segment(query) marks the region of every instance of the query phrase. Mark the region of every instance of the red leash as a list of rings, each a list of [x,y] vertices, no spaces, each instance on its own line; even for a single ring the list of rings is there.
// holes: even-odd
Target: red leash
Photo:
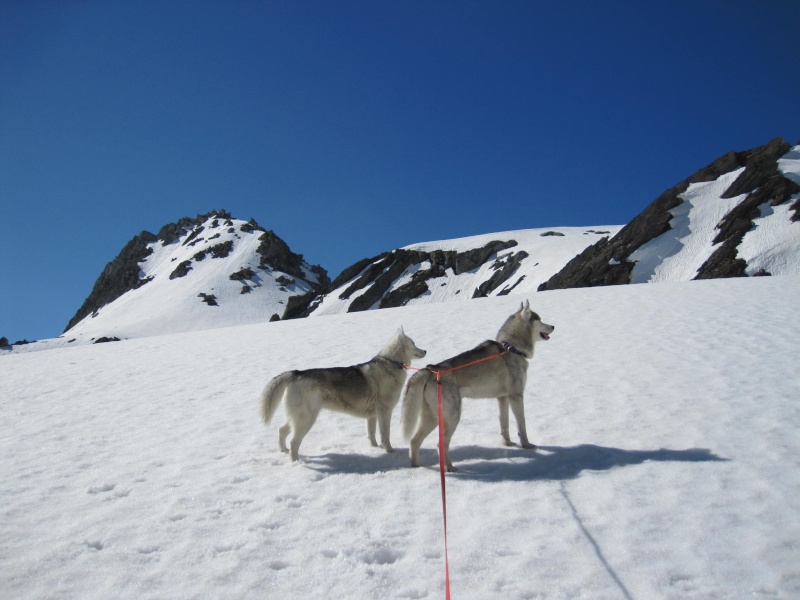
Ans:
[[[429,367],[425,368],[435,374],[437,386],[437,398],[439,441],[439,456],[440,478],[443,518],[445,563],[445,596],[446,600],[451,600],[447,532],[446,491],[445,481],[446,465],[446,455],[444,429],[442,399],[442,393],[441,374],[447,373],[461,369],[502,356],[508,353],[508,348],[502,352],[459,366],[444,370],[437,371]],[[406,366],[407,369],[420,370],[412,367]]]
[[[440,477],[443,516],[444,534],[445,568],[445,596],[446,600],[450,600],[450,584],[449,565],[447,535],[446,491],[445,480],[446,467],[444,426],[443,421],[442,394],[440,372],[436,372],[438,416],[439,440],[439,455]]]

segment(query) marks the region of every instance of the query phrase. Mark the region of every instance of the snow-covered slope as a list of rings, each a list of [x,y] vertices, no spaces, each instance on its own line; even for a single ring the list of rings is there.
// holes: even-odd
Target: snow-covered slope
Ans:
[[[331,290],[313,304],[311,315],[318,316],[376,308],[436,303],[533,292],[573,258],[598,239],[615,235],[621,226],[602,226],[593,228],[563,227],[522,230],[416,244],[364,261],[347,276],[338,278]],[[383,277],[385,281],[380,292],[357,309],[355,303],[381,286]]]
[[[575,258],[539,289],[557,289],[615,284],[638,283],[762,275],[800,275],[800,148],[778,139],[749,151],[728,153],[664,193],[612,238],[599,242]]]
[[[682,281],[694,279],[714,252],[720,223],[747,199],[747,193],[726,197],[725,193],[745,171],[745,166],[723,175],[713,181],[693,184],[681,196],[683,203],[670,211],[673,216],[670,230],[642,246],[628,257],[635,263],[631,277],[632,284],[662,281]],[[759,216],[754,218],[752,228],[746,233],[736,249],[738,258],[746,261],[746,274],[751,276],[763,273],[774,275],[800,275],[800,220],[793,220],[792,202],[800,199],[800,191],[774,207],[768,200],[758,206]],[[800,171],[800,146],[796,146],[778,161],[778,171],[789,180]]]
[[[139,274],[134,287],[109,303],[98,308],[71,327],[62,337],[68,343],[79,343],[104,337],[131,338],[269,321],[274,314],[281,315],[289,298],[317,289],[327,281],[323,270],[309,265],[283,247],[276,254],[275,247],[284,244],[277,237],[250,222],[237,220],[222,212],[205,215],[180,227],[169,236],[161,235],[149,242],[137,260]],[[274,260],[278,253],[283,260]]]
[[[393,455],[369,446],[363,421],[323,412],[301,447],[302,462],[293,465],[277,449],[278,420],[266,428],[259,419],[258,394],[266,380],[286,369],[352,364],[372,357],[401,323],[434,363],[493,335],[520,298],[499,297],[202,331],[0,357],[0,408],[5,420],[0,442],[0,587],[3,597],[21,600],[82,599],[443,598],[442,514],[434,435],[423,444],[421,469],[408,468],[407,445],[399,436],[399,411],[393,417]],[[800,278],[787,276],[565,290],[529,295],[533,307],[557,329],[549,342],[537,345],[525,397],[528,428],[538,452],[501,446],[494,401],[468,400],[451,446],[460,473],[446,476],[452,597],[462,600],[551,598],[622,599],[800,598],[800,381],[796,373],[800,322],[796,317]]]

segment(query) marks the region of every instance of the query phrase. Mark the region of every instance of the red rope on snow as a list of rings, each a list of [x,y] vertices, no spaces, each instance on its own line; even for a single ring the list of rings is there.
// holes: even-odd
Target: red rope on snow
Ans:
[[[445,483],[446,463],[446,454],[443,415],[442,390],[441,375],[493,359],[498,358],[508,353],[508,348],[503,352],[479,359],[469,363],[448,369],[437,371],[429,367],[424,367],[435,374],[437,386],[437,403],[439,438],[439,464],[443,519],[445,566],[445,596],[446,600],[451,600],[449,566],[447,532],[446,487]],[[416,370],[422,370],[412,367],[406,366],[407,369]]]

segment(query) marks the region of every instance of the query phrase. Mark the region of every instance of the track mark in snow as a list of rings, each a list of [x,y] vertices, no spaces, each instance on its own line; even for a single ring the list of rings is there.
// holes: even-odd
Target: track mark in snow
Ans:
[[[88,491],[89,494],[95,495],[112,491],[116,488],[116,484],[109,484],[107,483],[100,486],[94,487],[90,487]]]
[[[273,531],[277,530],[281,528],[281,523],[268,521],[269,522],[264,522],[253,525],[249,528],[250,531],[263,530],[269,531]]]
[[[372,565],[381,565],[392,564],[394,563],[403,557],[403,553],[392,548],[381,545],[375,545],[364,552],[360,556],[364,563]]]
[[[235,543],[231,544],[214,544],[213,548],[216,554],[221,554],[238,550],[244,547],[245,543]]]
[[[568,504],[573,517],[584,535],[592,547],[597,557],[611,578],[617,585],[624,598],[628,600],[632,600],[632,597],[624,584],[608,562],[598,543],[585,526],[583,520],[580,516],[567,491],[563,481],[560,484],[560,491],[562,496]]]
[[[250,477],[246,476],[235,476],[232,482],[236,484],[241,483],[243,483],[249,481]]]
[[[283,561],[279,561],[277,560],[269,563],[269,568],[273,570],[282,570],[287,568],[291,566],[290,564]]]
[[[180,521],[188,517],[185,513],[178,513],[168,517],[168,520],[174,522]]]
[[[299,496],[292,494],[287,494],[283,495],[276,496],[275,501],[280,503],[282,502],[286,502],[286,506],[293,508],[299,508],[303,506],[303,503],[299,501]]]
[[[100,551],[104,549],[104,543],[100,540],[95,540],[91,541],[87,540],[83,544],[89,549],[95,551]]]

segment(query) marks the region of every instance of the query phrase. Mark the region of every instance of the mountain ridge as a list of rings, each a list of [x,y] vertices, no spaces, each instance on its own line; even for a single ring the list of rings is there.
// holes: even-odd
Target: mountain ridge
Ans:
[[[761,275],[800,275],[800,147],[778,138],[751,150],[728,152],[660,195],[627,225],[527,229],[409,245],[355,262],[331,281],[323,267],[307,263],[273,232],[253,221],[240,221],[222,209],[164,225],[156,235],[144,230],[128,242],[118,256],[107,265],[56,345],[82,340],[86,343],[258,322],[313,317],[384,308],[579,287]]]
[[[738,203],[717,225],[719,232],[712,243],[720,245],[703,264],[694,278],[699,279],[746,276],[747,261],[737,256],[737,248],[760,214],[759,207],[766,204],[773,207],[794,200],[788,210],[794,211],[790,222],[800,221],[800,184],[780,172],[778,163],[781,158],[798,151],[780,137],[762,146],[743,152],[729,152],[661,194],[614,237],[600,241],[577,256],[550,280],[539,287],[539,291],[631,283],[635,261],[629,258],[640,248],[673,230],[671,224],[675,216],[672,212],[685,202],[682,197],[692,185],[712,182],[738,169],[744,169],[720,197],[729,199],[744,195],[745,199]]]

